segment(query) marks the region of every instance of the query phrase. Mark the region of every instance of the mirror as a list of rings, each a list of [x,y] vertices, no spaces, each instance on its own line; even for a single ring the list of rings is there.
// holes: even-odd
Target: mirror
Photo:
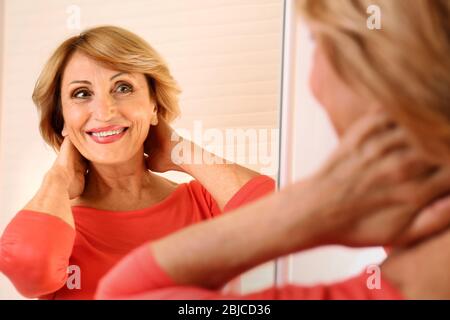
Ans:
[[[277,0],[254,1],[250,0],[229,1],[209,0],[183,1],[174,0],[160,1],[80,1],[76,5],[69,1],[22,1],[0,0],[0,113],[1,117],[0,146],[0,212],[0,233],[4,230],[13,217],[33,196],[39,188],[45,174],[54,162],[56,155],[39,134],[39,117],[31,98],[35,83],[44,65],[56,47],[64,40],[94,26],[111,25],[122,27],[145,39],[164,59],[182,91],[179,102],[181,114],[171,125],[177,133],[218,155],[275,179],[278,175],[279,125],[279,112],[281,72],[283,11],[283,1]],[[274,267],[271,262],[251,272],[231,284],[226,290],[245,293],[273,284]],[[8,279],[0,273],[0,299],[21,298]],[[174,171],[160,174],[180,185],[193,179],[190,175]]]
[[[296,0],[285,0],[283,58],[283,84],[281,97],[280,166],[280,175],[278,180],[280,188],[306,177],[318,170],[337,145],[337,137],[326,114],[321,106],[314,97],[309,87],[309,76],[312,63],[312,56],[315,44],[311,39],[308,28],[296,12]],[[325,246],[310,250],[280,258],[276,260],[275,281],[277,287],[287,283],[295,283],[309,285],[332,282],[357,274],[368,265],[380,263],[386,256],[385,251],[380,247],[372,248],[356,249],[337,246]]]

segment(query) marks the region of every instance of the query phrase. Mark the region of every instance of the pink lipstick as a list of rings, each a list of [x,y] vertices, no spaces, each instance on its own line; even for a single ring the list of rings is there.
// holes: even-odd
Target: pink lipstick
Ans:
[[[109,126],[101,128],[94,128],[86,131],[87,134],[97,143],[103,144],[112,143],[122,138],[127,130],[129,128],[128,127],[113,125],[115,126]]]

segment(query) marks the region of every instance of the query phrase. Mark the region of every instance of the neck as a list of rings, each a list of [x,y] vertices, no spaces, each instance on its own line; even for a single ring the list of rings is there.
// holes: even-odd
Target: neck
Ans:
[[[101,198],[105,196],[112,195],[118,192],[125,194],[132,198],[140,198],[140,196],[151,184],[153,180],[153,177],[150,171],[146,168],[144,155],[138,152],[134,157],[123,163],[109,164],[102,164],[90,162],[88,167],[89,171],[86,177],[86,187],[83,195],[89,195],[89,197]]]

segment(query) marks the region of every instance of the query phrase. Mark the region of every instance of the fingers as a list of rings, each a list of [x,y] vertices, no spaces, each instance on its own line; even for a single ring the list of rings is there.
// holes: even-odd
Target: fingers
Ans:
[[[403,147],[402,149],[400,140],[397,144],[386,145],[384,151],[378,151],[380,154],[380,158],[375,166],[370,169],[374,172],[373,174],[378,176],[378,181],[384,181],[385,184],[394,184],[412,182],[423,183],[424,177],[428,177],[435,167],[426,161],[419,152],[409,147]],[[395,150],[391,150],[389,154],[385,156],[381,156],[383,152],[387,152],[387,148],[395,148],[396,146],[400,149]]]
[[[370,164],[371,160],[379,154],[385,147],[377,146],[376,141],[367,146],[368,140],[372,140],[383,132],[389,132],[395,128],[395,126],[391,119],[383,112],[371,112],[360,119],[346,132],[339,145],[339,146],[331,156],[328,164],[329,170],[333,170],[339,163],[348,161],[350,157],[355,156],[362,165]]]
[[[366,115],[357,121],[347,132],[344,136],[343,140],[347,142],[351,148],[359,148],[366,140],[375,135],[381,132],[394,128],[395,124],[391,118],[384,112],[376,111],[378,112],[371,112]]]
[[[394,245],[406,245],[420,240],[430,236],[450,227],[450,194],[437,200],[417,214],[417,215],[412,222]]]
[[[429,205],[441,197],[449,193],[450,193],[450,167],[442,167],[430,171],[415,179],[411,179],[402,184],[392,188],[392,191],[389,196],[396,200],[397,202],[409,205],[416,214],[424,207]]]
[[[375,181],[380,182],[384,179],[386,183],[396,184],[408,181],[423,183],[432,173],[436,171],[437,166],[426,158],[421,151],[412,144],[408,132],[400,127],[395,127],[379,133],[369,138],[360,148],[359,156],[363,157],[369,171],[375,177]]]
[[[423,199],[418,199],[423,202],[423,206],[431,203],[437,199],[450,192],[450,167],[446,166],[440,168],[436,170],[426,178],[422,179],[423,183],[418,193],[419,197],[423,197]]]
[[[70,161],[67,159],[70,159],[75,158],[73,159],[79,158],[83,161],[81,162],[88,164],[87,160],[83,157],[67,135],[66,135],[60,147],[59,153],[58,157],[65,160],[66,161]]]
[[[372,136],[367,138],[366,142],[360,145],[359,150],[362,155],[363,156],[370,161],[371,160],[375,160],[391,152],[405,149],[409,146],[408,137],[407,133],[399,127],[392,127],[376,134],[372,134]]]

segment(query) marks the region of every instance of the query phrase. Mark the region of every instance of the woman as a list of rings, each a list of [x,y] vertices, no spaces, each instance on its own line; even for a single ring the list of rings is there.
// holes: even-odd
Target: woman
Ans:
[[[292,185],[278,193],[214,220],[190,227],[137,249],[118,264],[100,283],[97,298],[172,299],[195,298],[306,299],[351,299],[450,298],[450,280],[448,272],[450,264],[450,196],[449,166],[450,112],[448,103],[450,82],[450,33],[448,22],[450,3],[445,0],[425,1],[380,0],[376,1],[354,0],[299,0],[300,11],[305,15],[317,42],[310,84],[315,95],[324,107],[340,138],[340,146],[321,170],[309,178]],[[244,296],[221,295],[216,289],[241,272],[277,257],[326,244],[337,244],[357,247],[379,245],[396,246],[395,250],[381,266],[381,290],[370,290],[367,285],[369,274],[365,273],[337,284],[308,287],[289,285],[279,288],[271,288]],[[368,30],[366,8],[372,4],[382,7],[382,30]]]
[[[214,217],[274,190],[274,180],[236,164],[221,164],[225,160],[208,153],[188,140],[174,141],[169,123],[179,115],[178,98],[179,90],[166,65],[156,51],[141,38],[121,28],[107,26],[90,29],[63,42],[57,49],[44,68],[34,90],[33,99],[40,113],[40,130],[45,141],[59,152],[53,165],[46,174],[37,193],[9,224],[1,239],[0,270],[9,277],[19,292],[25,296],[49,299],[92,299],[99,279],[122,257],[139,245],[199,221]],[[171,151],[178,142],[186,149],[212,159],[218,164],[203,165],[186,161],[181,163],[172,161]],[[178,185],[153,173],[176,170],[190,174],[196,180]]]

